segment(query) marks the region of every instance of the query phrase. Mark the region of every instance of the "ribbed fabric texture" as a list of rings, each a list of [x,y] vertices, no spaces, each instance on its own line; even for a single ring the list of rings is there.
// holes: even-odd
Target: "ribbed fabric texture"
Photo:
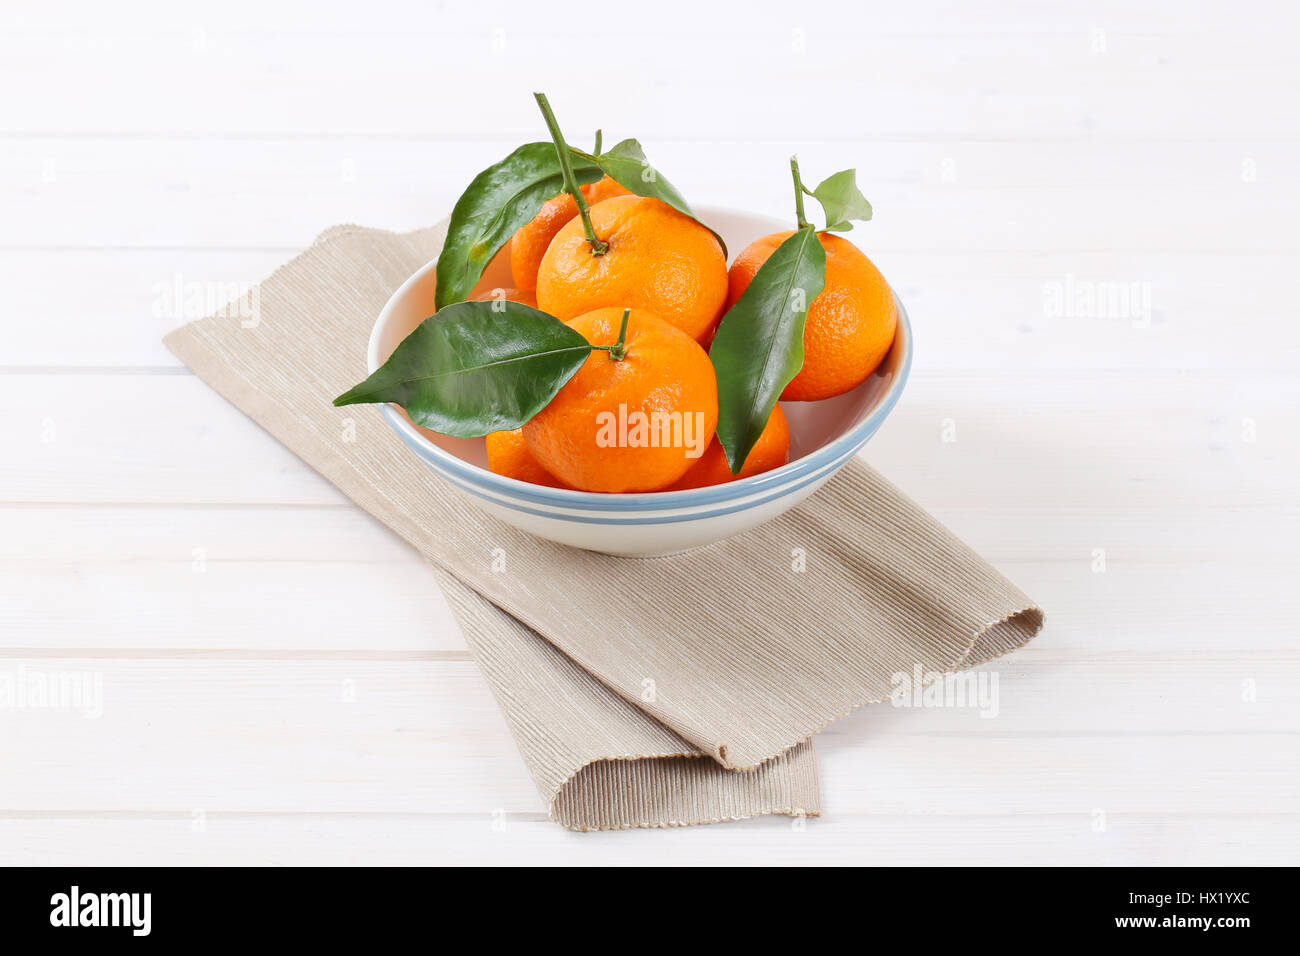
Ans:
[[[573,829],[614,829],[725,821],[772,813],[814,815],[819,812],[816,766],[810,740],[750,772],[730,772],[602,684],[529,628],[504,615],[454,577],[435,567],[435,572],[541,790],[558,822]]]
[[[766,814],[817,815],[818,787],[810,736],[830,721],[895,691],[895,675],[936,674],[986,661],[1028,641],[1040,628],[1043,616],[1028,598],[874,471],[854,461],[806,503],[758,529],[694,552],[658,559],[611,558],[542,541],[478,512],[406,450],[372,407],[333,408],[330,400],[364,376],[366,343],[374,318],[397,285],[438,254],[445,226],[402,235],[350,227],[335,228],[260,285],[260,322],[248,329],[237,318],[213,317],[175,330],[165,342],[194,371],[429,559],[555,820],[577,830],[709,823]]]

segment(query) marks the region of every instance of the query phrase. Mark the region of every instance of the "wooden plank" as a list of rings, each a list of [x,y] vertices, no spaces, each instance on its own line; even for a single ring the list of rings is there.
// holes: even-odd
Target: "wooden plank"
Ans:
[[[8,647],[170,654],[293,653],[418,656],[464,653],[464,641],[420,556],[390,532],[356,509],[12,507],[0,509],[0,630]],[[1112,513],[1057,523],[1050,514],[957,511],[948,518],[961,535],[1048,612],[1048,631],[1024,653],[1055,659],[1124,661],[1137,668],[1167,658],[1205,657],[1227,662],[1244,653],[1291,653],[1300,602],[1289,584],[1296,574],[1296,555],[1284,545],[1298,518],[1269,512],[1200,514],[1197,520],[1168,522]],[[1273,549],[1252,547],[1254,529],[1271,524],[1276,530]],[[1249,575],[1229,575],[1227,568],[1250,569]]]
[[[0,128],[11,132],[229,130],[253,133],[463,133],[490,127],[511,138],[536,129],[536,112],[514,78],[545,68],[549,91],[575,129],[636,120],[635,134],[651,139],[665,132],[698,134],[724,123],[739,129],[765,129],[778,114],[792,136],[856,128],[878,139],[912,135],[1024,138],[1026,132],[1055,138],[1134,137],[1238,137],[1252,133],[1294,138],[1300,122],[1281,96],[1265,95],[1296,75],[1280,23],[1243,29],[1240,19],[1225,31],[1190,31],[1183,16],[1163,15],[1156,33],[1145,33],[1124,10],[1099,23],[1094,15],[1035,34],[952,32],[951,16],[874,44],[870,71],[839,53],[846,35],[874,36],[881,28],[870,8],[846,8],[832,23],[772,9],[740,24],[734,16],[705,18],[696,4],[686,12],[691,31],[630,30],[617,21],[558,31],[541,10],[513,14],[494,23],[444,18],[441,11],[366,24],[365,30],[305,30],[296,22],[291,33],[210,29],[205,25],[88,28],[6,34],[3,59],[44,95],[8,99],[0,116]],[[718,75],[751,77],[743,95],[720,95],[715,110],[694,108],[700,94],[690,73],[661,70],[666,49],[685,62],[709,62]],[[587,52],[616,46],[627,71],[658,69],[659,82],[592,84]],[[430,57],[446,72],[475,70],[477,96],[429,80]],[[97,77],[95,96],[85,96],[81,76]],[[1237,95],[1242,87],[1261,92],[1252,98]],[[498,60],[509,69],[484,69]]]
[[[195,377],[38,375],[0,377],[0,403],[11,413],[0,421],[0,439],[22,454],[22,469],[7,468],[0,478],[0,500],[55,501],[110,501],[188,503],[246,499],[264,503],[330,505],[346,503],[344,495]],[[377,416],[357,427],[387,428]]]
[[[31,687],[63,674],[101,684],[102,692],[65,707],[1,707],[0,759],[25,771],[5,777],[0,813],[117,811],[444,812],[490,815],[494,808],[536,814],[541,805],[486,686],[472,661],[124,660],[31,657],[0,660],[0,672]],[[1017,655],[999,664],[998,715],[984,719],[976,708],[867,708],[824,733],[818,743],[829,814],[1035,814],[1218,813],[1293,813],[1298,795],[1293,766],[1300,755],[1300,662],[1292,657],[1257,659],[1248,674],[1257,681],[1254,703],[1242,700],[1242,669],[1211,661],[1166,661],[1143,670],[1104,662],[1036,663]]]
[[[339,563],[358,566],[412,563],[414,551],[376,520],[352,505],[289,507],[237,504],[208,506],[13,504],[0,508],[0,562],[10,574],[28,569],[192,565],[200,548],[209,565],[269,567],[273,565]],[[1059,565],[1094,576],[1119,571],[1140,573],[1161,568],[1194,570],[1200,564],[1289,571],[1300,559],[1291,541],[1300,536],[1300,508],[1228,510],[1193,506],[1146,511],[1119,508],[1085,513],[1053,509],[981,508],[970,505],[936,510],[936,516],[993,563]],[[1093,571],[1093,548],[1107,548],[1106,568]]]
[[[870,24],[885,36],[932,36],[942,26],[944,35],[977,38],[990,34],[1070,34],[1094,22],[1111,26],[1114,33],[1134,32],[1184,43],[1245,36],[1285,46],[1276,36],[1278,22],[1284,21],[1285,11],[1277,11],[1277,21],[1241,16],[1241,8],[1209,0],[1192,0],[1177,7],[1177,16],[1158,3],[1136,7],[1121,0],[1094,0],[1087,18],[1062,8],[1046,7],[1031,0],[1002,0],[976,18],[963,15],[968,9],[960,0],[919,0],[904,7],[884,7],[870,12]],[[377,0],[363,8],[343,0],[282,0],[271,6],[259,0],[225,0],[219,22],[203,23],[210,33],[249,33],[303,35],[343,33],[379,36],[429,32],[404,0]],[[187,35],[196,28],[194,14],[162,0],[137,0],[117,11],[107,11],[93,0],[66,0],[57,11],[35,0],[13,0],[0,13],[0,30],[16,33],[49,32],[61,35],[130,33]],[[788,28],[791,13],[780,5],[757,4],[739,21],[731,11],[681,0],[668,0],[663,5],[666,17],[688,11],[703,32],[726,31],[738,38],[749,38],[777,27]],[[481,30],[484,20],[481,9],[450,5],[437,11],[436,22],[449,32]],[[614,15],[605,21],[574,24],[578,35],[617,35],[633,45],[642,37],[660,35],[655,30],[631,31]],[[512,24],[520,29],[554,29],[553,19],[537,8],[522,6],[510,11]]]
[[[1284,371],[1300,362],[1300,342],[1291,313],[1282,305],[1290,294],[1290,254],[1226,255],[1219,253],[1026,253],[975,251],[966,256],[877,250],[866,226],[852,237],[865,243],[906,304],[918,337],[918,368],[932,371],[985,370],[1186,369]],[[165,331],[225,304],[231,292],[262,280],[297,250],[130,249],[74,250],[0,250],[0,273],[10,291],[11,322],[0,345],[0,371],[79,366],[182,368],[160,342]],[[1126,316],[1121,309],[1078,307],[1102,290],[1129,290],[1138,309]],[[1250,325],[1253,335],[1228,334],[1227,315]],[[319,204],[302,217],[320,222]],[[1062,308],[1068,289],[1074,293],[1069,309]]]
[[[1248,379],[1218,375],[1022,374],[916,375],[898,407],[863,455],[928,509],[956,507],[1054,509],[1083,513],[1211,504],[1217,508],[1294,506],[1293,472],[1300,453],[1291,438],[1300,426],[1300,383],[1289,377],[1261,375]],[[42,502],[338,504],[344,499],[328,483],[193,376],[22,375],[0,377],[0,443],[23,464],[0,471],[0,502]],[[377,415],[354,415],[362,442],[367,428],[388,428]]]
[[[231,294],[261,280],[294,255],[292,250],[233,251],[0,251],[0,276],[11,295],[12,321],[0,343],[0,367],[7,369],[85,367],[152,367],[181,370],[185,367],[161,344],[164,334],[185,322],[211,314],[231,301]]]
[[[60,672],[102,681],[102,717],[86,718],[87,708],[0,708],[5,730],[0,747],[25,773],[6,777],[0,809],[233,809],[295,812],[322,809],[423,811],[468,806],[488,812],[500,805],[535,813],[543,808],[486,685],[472,662],[270,661],[237,662],[137,660],[101,661],[5,659],[0,671],[30,681]]]
[[[25,570],[5,564],[0,594],[0,629],[8,646],[102,648],[213,650],[271,653],[290,651],[362,654],[404,654],[467,653],[462,637],[428,568],[413,554],[404,562],[368,563],[337,561],[276,563],[230,562],[197,546],[190,557],[169,562],[44,566]]]
[[[186,811],[164,816],[0,818],[0,865],[500,865],[504,864],[677,866],[689,859],[721,865],[751,865],[758,859],[769,865],[1059,865],[1064,859],[1079,865],[1283,865],[1292,862],[1300,823],[1294,815],[1269,816],[1118,814],[1096,819],[1090,812],[1055,815],[886,816],[831,816],[800,821],[777,817],[713,826],[665,830],[575,834],[532,815],[483,813],[460,816],[429,814],[206,814],[200,817]]]
[[[1297,162],[1297,144],[1247,137],[1227,143],[1117,144],[886,142],[845,134],[831,140],[816,132],[780,139],[728,140],[704,133],[688,139],[655,138],[643,131],[646,149],[692,201],[700,205],[735,206],[790,219],[788,156],[797,150],[810,175],[854,165],[877,216],[853,235],[874,253],[929,251],[949,255],[1001,251],[1294,253],[1298,244],[1284,224],[1300,210],[1300,194],[1284,173]],[[88,139],[24,136],[10,140],[0,161],[0,195],[8,214],[0,223],[0,246],[22,248],[89,247],[301,248],[330,224],[353,222],[400,230],[425,226],[447,214],[473,174],[541,132],[540,120],[514,140],[461,139],[413,142],[332,136],[323,141],[284,139],[159,139],[150,135]],[[165,210],[165,214],[141,216],[141,209]]]

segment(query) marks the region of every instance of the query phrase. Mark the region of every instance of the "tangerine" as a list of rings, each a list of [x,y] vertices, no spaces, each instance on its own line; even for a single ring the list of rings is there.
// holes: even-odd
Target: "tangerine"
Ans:
[[[700,459],[676,482],[665,490],[681,490],[716,485],[762,473],[784,465],[788,460],[790,436],[787,419],[781,407],[777,404],[739,473],[732,475],[723,449],[716,436]]]
[[[714,434],[718,415],[716,375],[707,354],[691,337],[661,318],[640,309],[602,308],[577,316],[568,323],[593,345],[616,348],[625,311],[629,311],[622,354],[595,348],[575,375],[565,384],[546,407],[522,427],[527,449],[546,471],[577,489],[596,492],[643,492],[663,489],[681,477],[704,451]]]
[[[485,438],[489,470],[497,474],[523,481],[551,487],[567,487],[543,468],[528,450],[521,429],[489,433]]]
[[[824,231],[817,236],[826,252],[825,287],[808,308],[804,334],[804,363],[799,373],[791,380],[781,394],[782,400],[811,401],[833,397],[858,386],[878,367],[892,345],[897,327],[897,312],[892,290],[872,261],[847,239]],[[783,241],[793,235],[793,231],[771,234],[750,244],[736,258],[729,272],[728,309],[738,300],[760,267]]]
[[[704,225],[657,199],[628,195],[604,200],[590,207],[590,218],[597,238],[608,244],[607,252],[595,255],[580,218],[573,218],[554,235],[537,272],[537,295],[540,309],[565,320],[605,307],[629,307],[656,315],[700,342],[711,335],[728,297],[726,263],[721,243]]]
[[[518,229],[511,239],[510,257],[513,280],[518,288],[530,292],[535,292],[539,265],[551,241],[559,230],[578,215],[577,203],[567,191],[546,201],[531,221]],[[594,183],[580,187],[580,191],[590,205],[616,196],[629,194],[627,190],[610,177],[606,176]]]

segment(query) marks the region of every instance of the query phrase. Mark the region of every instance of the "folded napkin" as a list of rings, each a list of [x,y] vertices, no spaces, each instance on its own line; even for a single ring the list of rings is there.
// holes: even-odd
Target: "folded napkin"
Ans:
[[[373,407],[334,408],[330,400],[364,377],[366,344],[374,319],[397,285],[439,253],[446,224],[404,235],[350,226],[333,228],[259,286],[257,323],[238,309],[187,325],[167,335],[165,344],[210,385],[425,555],[504,714],[554,820],[576,830],[685,825],[773,814],[817,815],[820,797],[811,736],[828,723],[866,704],[889,698],[897,674],[937,674],[981,663],[1028,642],[1042,625],[1042,613],[1024,594],[870,468],[854,460],[804,504],[755,530],[699,550],[665,558],[617,558],[551,544],[482,514],[408,451]]]

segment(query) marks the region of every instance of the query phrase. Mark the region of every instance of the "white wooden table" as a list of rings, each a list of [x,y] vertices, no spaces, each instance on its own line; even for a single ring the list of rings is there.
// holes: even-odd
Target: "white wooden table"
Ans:
[[[0,21],[0,677],[31,683],[84,678],[102,713],[12,699],[0,708],[0,863],[475,862],[1294,863],[1300,827],[1299,555],[1300,319],[1296,305],[1300,148],[1293,3],[1001,3],[977,18],[957,1],[740,8],[688,2],[650,21],[638,7],[563,18],[534,3],[470,4],[226,1],[201,14],[165,3],[6,2]],[[448,610],[417,555],[180,366],[158,339],[267,273],[332,223],[414,228],[444,215],[472,173],[544,131],[529,93],[544,88],[571,138],[639,136],[653,160],[695,201],[788,214],[787,155],[797,150],[811,178],[854,165],[878,217],[853,233],[909,304],[918,356],[908,392],[865,456],[1046,606],[1048,628],[1030,647],[999,663],[999,710],[867,708],[818,736],[826,816],[798,828],[784,818],[670,831],[576,835],[552,825]]]

